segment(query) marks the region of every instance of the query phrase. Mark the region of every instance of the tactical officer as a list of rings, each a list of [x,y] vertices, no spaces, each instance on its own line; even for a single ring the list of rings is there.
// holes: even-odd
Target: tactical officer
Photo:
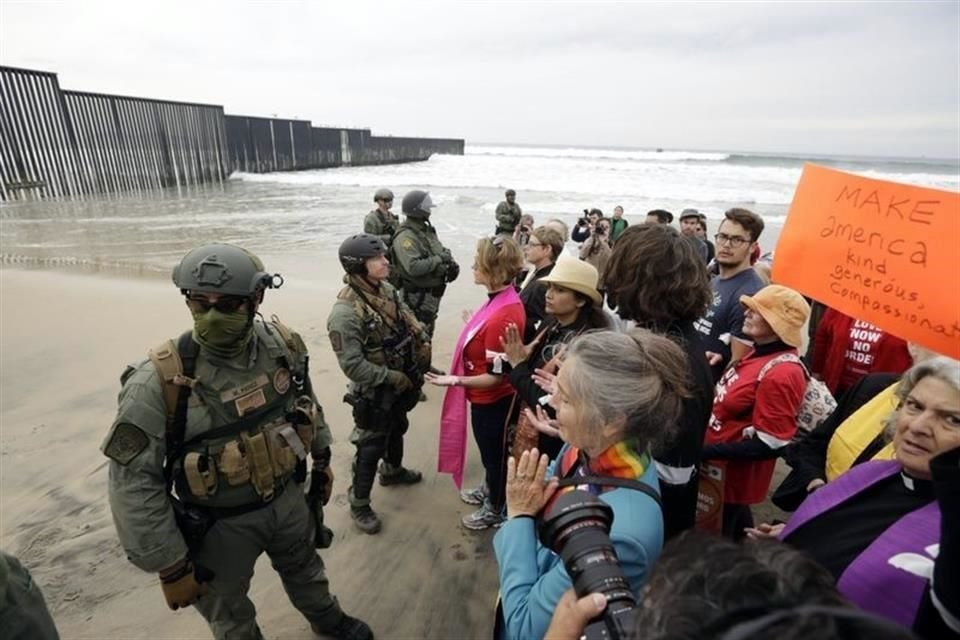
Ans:
[[[522,213],[521,207],[516,202],[516,192],[512,189],[505,190],[505,201],[500,202],[497,207],[495,214],[497,222],[495,233],[500,234],[514,235],[513,234],[521,219]]]
[[[150,351],[149,358],[123,372],[118,414],[101,448],[109,459],[109,500],[121,543],[131,563],[148,572],[158,572],[168,606],[174,610],[194,604],[210,625],[215,638],[262,638],[247,591],[257,558],[266,550],[293,605],[308,619],[314,632],[347,639],[372,639],[373,635],[367,624],[344,613],[330,592],[322,561],[314,547],[321,536],[317,515],[309,510],[302,490],[308,454],[313,455],[312,494],[329,496],[333,478],[329,469],[331,436],[310,384],[307,351],[302,339],[275,318],[266,323],[257,313],[266,289],[282,286],[282,277],[266,272],[258,257],[235,245],[211,244],[189,251],[173,270],[173,279],[193,317],[193,330]]]
[[[388,250],[399,225],[399,219],[390,211],[394,198],[393,191],[382,187],[375,192],[374,197],[376,208],[368,213],[364,220],[364,233],[378,236]]]
[[[429,219],[433,205],[429,193],[418,189],[405,194],[402,203],[402,210],[406,217],[394,237],[393,252],[397,274],[403,299],[424,326],[428,334],[432,337],[441,299],[448,283],[452,282],[459,276],[459,266],[448,249],[438,240],[435,228],[430,224]]]
[[[352,405],[355,425],[351,438],[357,449],[353,467],[353,484],[349,491],[351,514],[357,527],[365,533],[376,534],[381,528],[381,521],[370,505],[370,494],[380,460],[380,484],[384,486],[416,484],[422,480],[422,473],[402,467],[403,437],[409,426],[407,414],[417,403],[423,382],[423,375],[430,363],[429,337],[410,309],[402,302],[396,290],[386,281],[390,268],[383,242],[373,235],[359,234],[345,240],[339,250],[340,261],[346,273],[343,280],[347,286],[341,290],[328,318],[328,333],[340,366],[350,380],[349,391],[344,400]]]

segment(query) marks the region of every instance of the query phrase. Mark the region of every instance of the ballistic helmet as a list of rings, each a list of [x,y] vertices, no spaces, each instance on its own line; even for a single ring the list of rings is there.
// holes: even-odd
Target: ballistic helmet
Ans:
[[[403,213],[412,218],[424,219],[428,218],[434,205],[428,192],[420,190],[414,190],[407,193],[404,197],[402,203],[402,209]]]
[[[374,203],[383,200],[388,201],[392,201],[394,198],[394,194],[390,189],[384,188],[380,188],[375,192],[374,197]]]
[[[256,255],[236,245],[217,243],[202,246],[189,251],[173,269],[172,280],[182,293],[193,292],[203,292],[248,297],[252,297],[268,288],[279,288],[283,283],[283,278],[279,275],[266,272],[263,263]]]
[[[378,236],[363,233],[351,236],[342,243],[339,249],[339,258],[342,266],[347,274],[355,274],[366,275],[366,270],[365,264],[368,259],[386,254],[386,247]]]

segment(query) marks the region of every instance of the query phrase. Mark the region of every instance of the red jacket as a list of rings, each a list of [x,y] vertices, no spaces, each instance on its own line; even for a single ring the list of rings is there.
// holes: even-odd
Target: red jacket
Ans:
[[[905,341],[884,331],[876,326],[861,320],[856,320],[830,307],[824,314],[816,329],[812,365],[812,372],[820,377],[836,398],[854,385],[867,374],[880,372],[902,374],[913,364]]]
[[[705,440],[705,445],[740,442],[756,437],[773,449],[781,448],[790,442],[796,431],[796,416],[807,386],[806,374],[798,363],[783,362],[772,366],[758,383],[759,374],[767,362],[785,353],[797,353],[795,349],[759,355],[753,350],[727,369],[716,386],[713,408]],[[775,458],[759,460],[732,459],[727,461],[724,485],[724,503],[747,505],[763,502],[766,498],[776,462]]]

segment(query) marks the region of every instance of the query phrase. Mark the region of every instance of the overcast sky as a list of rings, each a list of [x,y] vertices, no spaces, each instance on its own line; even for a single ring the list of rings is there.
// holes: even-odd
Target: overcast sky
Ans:
[[[960,157],[960,2],[746,4],[516,3],[369,4],[355,1],[189,2],[50,2],[3,0],[0,4],[0,64],[58,72],[62,88],[222,104],[228,113],[306,118],[316,123],[368,127],[381,134],[464,137],[470,142],[520,143]]]

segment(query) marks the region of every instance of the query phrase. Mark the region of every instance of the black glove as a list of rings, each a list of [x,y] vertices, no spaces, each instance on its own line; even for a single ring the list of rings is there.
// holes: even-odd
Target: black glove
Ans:
[[[315,526],[314,537],[315,548],[328,548],[332,543],[334,535],[332,530],[324,525],[323,506],[328,503],[332,492],[333,480],[333,473],[329,466],[329,456],[325,460],[321,457],[319,461],[315,460],[310,476],[305,498],[307,505]]]
[[[456,280],[460,272],[460,268],[458,264],[451,258],[446,264],[446,271],[444,277],[446,282],[450,283]]]

